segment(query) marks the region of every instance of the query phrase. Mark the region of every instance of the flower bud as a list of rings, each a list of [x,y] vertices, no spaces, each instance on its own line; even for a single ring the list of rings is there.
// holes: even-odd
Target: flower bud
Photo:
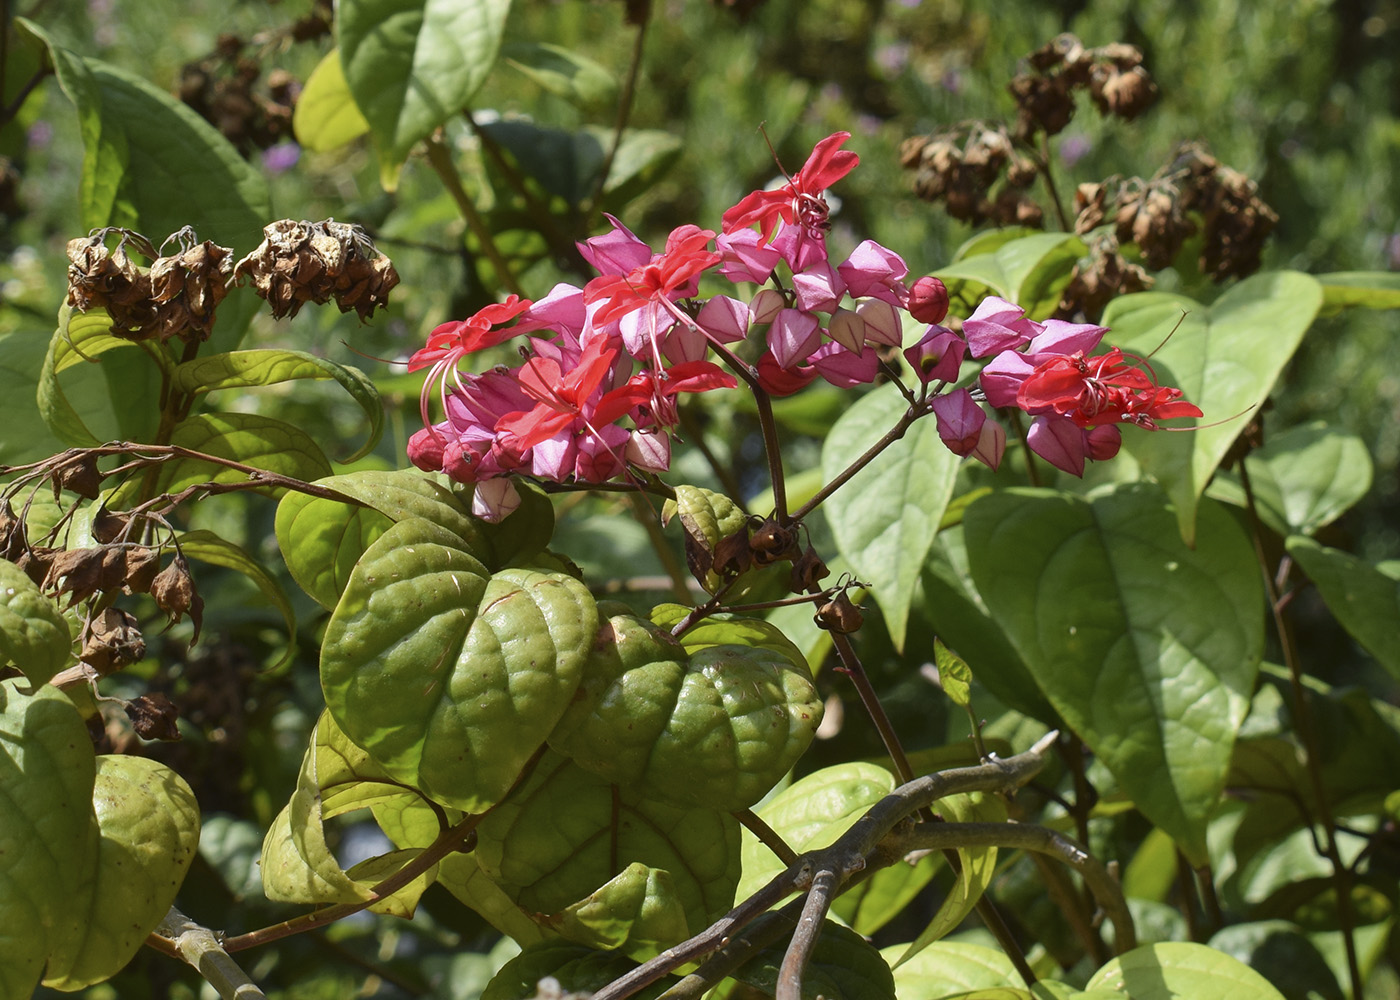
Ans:
[[[921,340],[903,352],[906,359],[920,380],[926,383],[932,381],[952,382],[956,380],[967,345],[958,335],[943,327],[935,325],[930,327]]]
[[[491,523],[499,523],[521,506],[521,499],[510,478],[498,477],[478,483],[473,494],[472,507],[473,515]]]
[[[749,308],[751,321],[756,324],[767,324],[772,322],[786,305],[782,294],[775,289],[766,288],[759,291],[750,302]]]
[[[856,311],[866,323],[866,341],[889,346],[900,347],[903,341],[903,332],[899,312],[895,307],[880,299],[867,299],[859,304]]]
[[[865,321],[859,314],[849,309],[840,308],[835,311],[828,325],[827,332],[831,339],[857,355],[861,354],[866,338]]]
[[[932,325],[940,324],[947,315],[949,306],[949,295],[945,285],[939,278],[927,276],[917,280],[910,289],[908,308],[911,315],[920,322]]]

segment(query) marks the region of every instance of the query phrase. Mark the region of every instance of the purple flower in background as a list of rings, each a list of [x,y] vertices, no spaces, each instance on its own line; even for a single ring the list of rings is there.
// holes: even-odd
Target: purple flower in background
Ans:
[[[1081,135],[1073,135],[1066,137],[1059,145],[1059,156],[1066,167],[1072,167],[1093,149],[1093,144],[1089,138]]]
[[[279,174],[294,167],[299,160],[301,150],[299,145],[294,142],[283,142],[270,147],[263,151],[262,158],[264,168],[271,174]]]

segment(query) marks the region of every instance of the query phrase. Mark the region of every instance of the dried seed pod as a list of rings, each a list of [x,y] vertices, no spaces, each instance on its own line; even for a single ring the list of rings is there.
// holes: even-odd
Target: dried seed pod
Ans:
[[[829,601],[819,607],[814,617],[815,623],[822,629],[840,634],[848,634],[859,629],[863,623],[863,616],[858,608],[850,599],[844,589]]]
[[[159,550],[148,546],[137,545],[124,548],[125,566],[125,576],[123,582],[123,590],[129,594],[149,592],[160,567],[160,557]]]
[[[798,559],[794,560],[789,580],[789,588],[791,592],[799,594],[815,591],[819,586],[821,580],[829,576],[830,570],[810,544]]]
[[[125,710],[137,735],[146,740],[176,741],[182,739],[177,724],[179,716],[178,709],[163,692],[151,692],[125,704]]]
[[[1110,69],[1095,73],[1090,84],[1090,95],[1101,113],[1114,116],[1130,121],[1140,116],[1155,103],[1159,95],[1157,86],[1145,69],[1139,65],[1126,70]]]
[[[797,534],[792,528],[783,526],[771,518],[762,522],[752,533],[749,544],[755,566],[764,566],[786,559],[794,558],[797,553]]]
[[[172,623],[185,615],[189,616],[194,626],[194,637],[197,638],[202,624],[203,599],[196,590],[187,560],[183,555],[177,554],[169,565],[158,573],[152,581],[149,592],[159,608],[168,614]]]
[[[264,242],[234,267],[235,282],[241,284],[250,279],[256,292],[268,302],[275,318],[295,315],[307,300],[322,305],[334,299],[343,313],[354,309],[363,321],[386,301],[388,292],[399,283],[398,275],[386,257],[366,255],[377,252],[360,227],[329,221],[312,223],[281,220],[264,228]]]
[[[66,490],[88,499],[95,499],[100,495],[104,475],[97,467],[98,457],[90,452],[85,452],[74,461],[65,463],[53,472],[52,479],[57,500],[59,490]]]
[[[79,659],[101,675],[111,673],[139,660],[145,655],[145,643],[135,618],[128,613],[116,608],[106,608],[89,622]]]
[[[1075,201],[1077,212],[1074,229],[1077,235],[1084,235],[1102,224],[1106,217],[1107,190],[1105,185],[1100,183],[1082,183],[1076,188]]]
[[[56,597],[71,593],[70,607],[91,596],[98,591],[108,589],[106,585],[115,570],[106,566],[106,556],[110,550],[105,547],[95,547],[63,550],[53,556],[42,586]],[[116,585],[120,586],[121,576],[116,576]]]

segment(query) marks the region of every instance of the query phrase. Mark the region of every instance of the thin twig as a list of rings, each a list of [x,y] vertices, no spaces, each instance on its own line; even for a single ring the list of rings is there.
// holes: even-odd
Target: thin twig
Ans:
[[[173,946],[166,954],[172,953],[196,969],[205,980],[213,986],[223,1000],[266,1000],[265,995],[232,959],[214,932],[195,923],[172,906],[155,930],[154,937]]]
[[[769,848],[782,863],[789,866],[797,862],[799,856],[765,821],[749,808],[733,812],[734,817],[762,843]]]
[[[825,917],[843,880],[840,874],[824,868],[815,874],[812,885],[806,897],[800,917],[780,967],[776,985],[775,1000],[801,1000],[803,976],[819,937]]]
[[[826,484],[810,499],[791,515],[790,522],[801,521],[820,505],[828,497],[857,474],[886,449],[904,436],[910,426],[918,419],[933,411],[926,405],[918,407],[910,407],[899,419],[893,427],[845,470]]]

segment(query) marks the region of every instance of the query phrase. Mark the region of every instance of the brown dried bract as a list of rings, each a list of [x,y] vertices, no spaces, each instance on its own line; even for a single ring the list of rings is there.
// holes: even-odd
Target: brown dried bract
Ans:
[[[176,741],[182,738],[177,726],[179,715],[178,709],[164,693],[154,692],[138,697],[125,705],[125,710],[137,735],[146,740]]]
[[[375,309],[386,305],[388,294],[400,280],[389,259],[380,255],[360,227],[327,220],[322,222],[280,220],[265,227],[263,244],[236,264],[234,274],[236,283],[250,282],[257,294],[268,302],[275,318],[295,315],[306,301],[322,304],[334,300],[342,312],[355,311],[363,322]]]
[[[188,614],[194,627],[193,639],[197,639],[202,623],[203,601],[195,588],[187,559],[178,553],[169,565],[154,577],[149,592],[159,608],[169,616],[172,623]]]
[[[101,675],[111,673],[139,660],[145,655],[145,643],[136,620],[131,614],[116,608],[106,608],[89,621],[79,659]]]

